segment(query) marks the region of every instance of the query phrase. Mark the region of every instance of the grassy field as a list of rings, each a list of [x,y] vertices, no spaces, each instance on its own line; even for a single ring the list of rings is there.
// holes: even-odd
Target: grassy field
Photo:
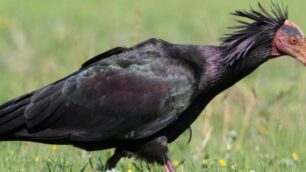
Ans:
[[[38,88],[58,79],[78,69],[83,61],[114,46],[123,45],[129,46],[151,37],[161,38],[168,41],[178,43],[207,44],[218,44],[220,38],[224,33],[231,32],[226,28],[234,24],[234,17],[228,14],[236,9],[249,9],[249,5],[255,6],[258,1],[236,0],[231,1],[211,0],[165,1],[161,0],[119,1],[94,0],[90,1],[74,0],[56,0],[50,1],[28,0],[24,1],[14,0],[0,0],[0,103],[4,102],[14,97]],[[306,168],[306,112],[306,72],[304,67],[291,58],[284,57],[267,62],[252,74],[213,100],[193,125],[193,137],[191,143],[187,144],[189,132],[185,132],[181,137],[170,146],[171,156],[179,172],[303,172]],[[92,152],[88,152],[69,146],[48,145],[25,142],[1,142],[0,147],[0,172],[61,172],[65,171],[72,172],[78,171],[89,172],[102,171],[105,160],[109,157],[112,150]],[[306,31],[305,12],[306,1],[301,0],[293,0],[283,2],[289,6],[290,19],[296,22]],[[133,160],[125,159],[120,161],[118,171],[126,172],[149,171],[146,164]],[[162,167],[150,166],[151,171],[162,171]],[[261,2],[266,6],[271,2],[267,0]]]

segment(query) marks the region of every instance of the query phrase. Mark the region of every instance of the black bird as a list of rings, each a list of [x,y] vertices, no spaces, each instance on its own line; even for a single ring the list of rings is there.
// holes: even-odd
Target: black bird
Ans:
[[[259,10],[241,11],[235,11],[233,15],[252,20],[249,22],[238,20],[239,25],[234,27],[235,31],[224,38],[219,46],[174,44],[158,39],[150,39],[129,48],[117,47],[99,55],[85,62],[79,70],[68,76],[47,86],[14,99],[0,106],[0,141],[18,140],[57,144],[70,144],[88,151],[115,148],[114,154],[106,163],[107,169],[113,169],[121,157],[128,157],[133,156],[151,163],[165,165],[166,171],[171,172],[175,171],[169,158],[167,144],[172,142],[191,125],[208,103],[217,95],[253,71],[264,62],[283,55],[289,55],[306,65],[306,41],[303,33],[299,27],[288,19],[287,9],[272,3],[270,12],[266,11],[259,3]]]

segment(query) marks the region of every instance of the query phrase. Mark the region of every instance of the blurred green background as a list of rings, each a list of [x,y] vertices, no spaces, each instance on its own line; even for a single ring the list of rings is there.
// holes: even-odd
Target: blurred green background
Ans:
[[[238,0],[227,1],[215,0],[171,0],[167,1],[161,0],[150,1],[146,0],[115,1],[99,0],[84,1],[78,0],[54,0],[50,1],[28,0],[24,1],[16,0],[0,0],[0,102],[2,103],[14,97],[41,87],[65,76],[78,69],[85,60],[111,48],[115,46],[130,46],[151,37],[161,38],[174,43],[197,44],[218,44],[223,34],[232,32],[226,27],[234,25],[234,17],[228,14],[237,9],[249,9],[250,5],[255,8],[258,1]],[[171,156],[179,172],[201,171],[282,172],[301,172],[306,170],[306,150],[305,146],[306,138],[305,110],[306,96],[305,88],[306,80],[306,72],[303,66],[291,58],[283,57],[268,62],[246,78],[213,100],[192,127],[193,131],[193,137],[191,143],[187,144],[189,132],[185,132],[179,139],[170,146]],[[84,171],[88,172],[101,171],[105,161],[110,155],[110,151],[86,152],[70,146],[62,146],[48,145],[25,142],[1,142],[0,147],[0,172],[26,172],[47,171],[51,172],[70,171]],[[289,6],[289,18],[300,26],[302,30],[306,30],[306,2],[302,0],[291,0],[282,3]],[[138,161],[123,159],[118,166],[118,171],[130,172],[139,171],[149,171],[146,164]],[[162,171],[161,167],[151,166],[150,171]],[[262,5],[268,7],[271,1],[267,0],[261,0]]]

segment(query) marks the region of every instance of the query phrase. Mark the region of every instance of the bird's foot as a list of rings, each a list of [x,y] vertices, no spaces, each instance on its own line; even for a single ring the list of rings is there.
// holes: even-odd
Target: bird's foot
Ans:
[[[168,160],[164,166],[164,167],[166,171],[167,172],[175,172],[175,169],[171,161],[172,160]]]
[[[116,149],[114,153],[107,161],[105,165],[105,170],[103,171],[110,172],[116,172],[115,168],[117,164],[122,157],[125,157],[125,155],[123,151],[119,149]]]
[[[116,172],[116,169],[114,168],[110,169],[108,169],[104,172]]]

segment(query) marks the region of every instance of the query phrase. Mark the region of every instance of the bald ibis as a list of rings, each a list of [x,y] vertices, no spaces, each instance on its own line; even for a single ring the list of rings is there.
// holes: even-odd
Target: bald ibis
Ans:
[[[218,94],[249,74],[266,61],[284,55],[289,55],[306,65],[306,40],[304,34],[299,27],[288,19],[287,9],[275,4],[271,4],[271,12],[264,9],[262,5],[258,4],[258,10],[243,11],[239,10],[232,13],[236,16],[249,19],[249,22],[238,20],[238,25],[231,28],[235,30],[232,34],[226,35],[219,46],[173,44],[160,39],[149,39],[129,48],[121,47],[114,48],[85,62],[79,70],[64,78],[37,90],[11,100],[0,106],[0,141],[20,140],[54,144],[70,144],[88,151],[115,148],[114,154],[106,163],[107,169],[113,169],[122,157],[135,157],[151,163],[157,163],[164,166],[166,171],[171,172],[175,171],[169,157],[167,144],[172,142],[193,123],[209,102]]]

